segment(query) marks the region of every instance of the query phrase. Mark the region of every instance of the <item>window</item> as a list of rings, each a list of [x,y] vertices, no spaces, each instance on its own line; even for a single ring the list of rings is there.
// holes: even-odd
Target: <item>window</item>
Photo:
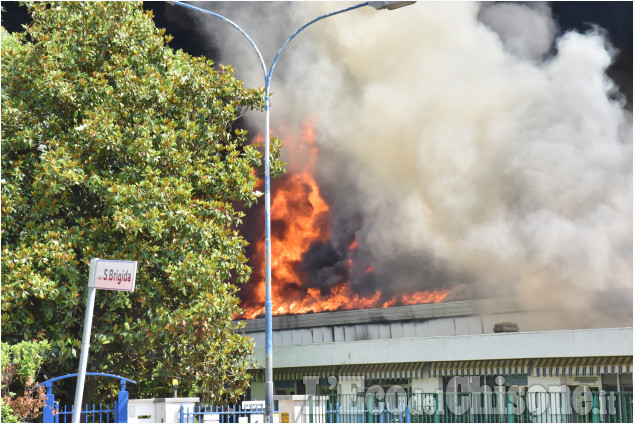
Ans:
[[[296,380],[279,380],[274,382],[275,392],[276,395],[296,395]]]

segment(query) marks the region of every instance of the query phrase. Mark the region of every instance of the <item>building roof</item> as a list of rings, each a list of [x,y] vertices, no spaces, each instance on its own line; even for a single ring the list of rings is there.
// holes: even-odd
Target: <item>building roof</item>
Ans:
[[[513,298],[488,299],[349,311],[339,311],[291,316],[278,316],[273,318],[273,346],[274,368],[338,367],[380,364],[430,364],[434,362],[468,362],[511,359],[518,362],[524,359],[625,357],[633,355],[632,298],[630,293],[626,296],[601,299],[592,306],[579,304],[577,308],[545,305],[534,309],[523,307]],[[254,360],[264,365],[264,319],[245,320],[244,333],[254,339],[256,344]],[[521,332],[494,333],[494,325],[501,322],[514,322]]]
[[[476,315],[486,312],[490,314],[514,312],[520,309],[514,298],[491,299],[461,301],[371,309],[338,311],[315,313],[300,315],[274,316],[272,320],[272,326],[274,330],[283,330],[325,326],[373,323],[379,323],[450,317],[458,317]],[[264,317],[245,321],[244,331],[248,333],[263,331],[265,326]]]
[[[587,305],[578,302],[576,307],[549,304],[545,302],[541,307],[529,307],[522,305],[513,297],[459,301],[381,308],[314,313],[299,315],[273,316],[272,327],[274,331],[313,328],[401,322],[421,322],[436,319],[468,317],[488,317],[492,320],[482,320],[486,327],[475,333],[490,333],[494,327],[492,321],[520,321],[520,330],[537,330],[614,327],[627,326],[632,324],[633,299],[632,288],[585,298],[593,300],[594,305]],[[253,333],[264,332],[265,325],[264,318],[245,320],[244,333]],[[559,321],[558,317],[565,318],[578,315],[581,319],[589,318],[573,324],[555,323],[550,326],[550,322]]]

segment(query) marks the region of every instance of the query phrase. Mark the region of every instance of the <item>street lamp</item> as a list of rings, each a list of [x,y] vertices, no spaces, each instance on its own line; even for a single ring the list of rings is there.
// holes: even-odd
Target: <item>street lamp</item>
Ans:
[[[177,396],[177,392],[178,386],[179,384],[178,379],[174,378],[172,380],[173,393],[173,397],[176,398]]]
[[[280,47],[268,71],[263,58],[257,46],[246,32],[239,26],[229,19],[221,15],[180,1],[169,1],[168,3],[188,8],[211,15],[228,23],[240,32],[249,42],[257,54],[263,72],[265,84],[265,130],[264,163],[265,173],[264,177],[265,213],[265,283],[266,287],[265,312],[265,422],[271,423],[273,418],[273,379],[272,356],[272,313],[271,290],[271,267],[270,188],[270,148],[269,121],[270,99],[270,86],[274,69],[280,55],[290,41],[306,28],[312,24],[325,18],[346,12],[366,6],[371,6],[378,10],[384,9],[391,10],[406,6],[415,3],[415,1],[375,1],[365,2],[320,16],[299,27]]]

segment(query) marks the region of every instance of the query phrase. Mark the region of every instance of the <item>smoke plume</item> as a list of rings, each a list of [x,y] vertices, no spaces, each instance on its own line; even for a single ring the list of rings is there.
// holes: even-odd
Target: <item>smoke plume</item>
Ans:
[[[304,255],[300,267],[310,285],[323,291],[346,280],[358,294],[367,294],[381,288],[386,297],[410,291],[463,287],[473,296],[517,295],[528,307],[551,302],[571,307],[614,288],[633,288],[632,116],[606,71],[617,53],[608,43],[600,29],[560,34],[546,4],[484,4],[461,2],[420,2],[395,11],[377,11],[368,7],[326,19],[303,32],[280,57],[272,87],[272,126],[284,141],[285,131],[296,133],[307,118],[314,119],[319,154],[315,170],[320,190],[330,209],[330,240],[316,241]],[[248,31],[269,63],[280,45],[298,26],[343,4],[326,2],[198,3],[231,18]],[[233,28],[207,17],[199,17],[222,52],[216,62],[233,64],[248,86],[263,85],[255,53]],[[342,267],[352,243],[357,243],[355,267]],[[253,128],[261,128],[261,115],[253,115]],[[291,173],[296,165],[287,157]]]

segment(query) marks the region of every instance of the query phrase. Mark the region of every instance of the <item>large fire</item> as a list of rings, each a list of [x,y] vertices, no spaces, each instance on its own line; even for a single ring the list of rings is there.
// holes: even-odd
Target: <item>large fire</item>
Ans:
[[[313,177],[317,152],[313,127],[308,123],[304,125],[301,137],[294,139],[285,134],[286,147],[295,165],[302,164],[294,170],[289,170],[285,178],[276,180],[271,184],[276,186],[272,192],[271,210],[272,234],[272,310],[274,315],[317,313],[325,311],[359,309],[442,302],[448,295],[447,291],[422,291],[394,296],[386,301],[379,290],[370,296],[363,297],[353,292],[348,282],[336,284],[327,291],[303,286],[304,279],[299,266],[303,256],[316,241],[327,241],[329,237],[329,207],[320,194],[320,190]],[[264,315],[265,286],[263,274],[258,274],[262,281],[251,291],[248,299],[243,299],[242,306],[245,310],[242,318],[251,319]],[[264,238],[259,238],[254,244],[252,257],[261,268],[264,263]],[[357,258],[358,242],[354,239],[348,248],[346,263],[349,270],[353,268]],[[368,274],[373,273],[373,265],[366,265],[364,271]]]

